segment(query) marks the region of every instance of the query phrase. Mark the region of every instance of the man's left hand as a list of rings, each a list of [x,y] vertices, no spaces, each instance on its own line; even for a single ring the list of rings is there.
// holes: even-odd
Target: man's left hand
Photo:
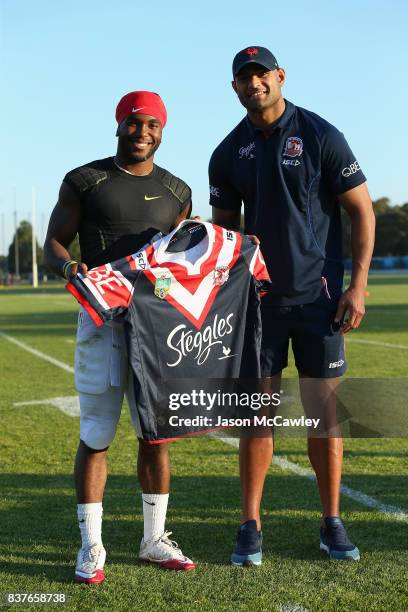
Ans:
[[[349,287],[342,295],[339,301],[335,318],[335,322],[339,323],[346,313],[348,313],[348,319],[343,324],[340,331],[344,334],[350,331],[350,330],[358,328],[365,314],[364,295],[364,289],[353,288]]]

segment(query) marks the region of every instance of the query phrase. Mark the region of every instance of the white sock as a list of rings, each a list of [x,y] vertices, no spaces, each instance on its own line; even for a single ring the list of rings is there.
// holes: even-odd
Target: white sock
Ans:
[[[152,539],[157,540],[162,536],[164,532],[167,509],[169,494],[149,494],[143,493],[142,496],[144,523],[144,542]]]
[[[81,534],[83,548],[89,547],[95,544],[102,545],[102,512],[103,514],[102,502],[97,503],[92,503],[78,504],[77,507],[78,521]]]

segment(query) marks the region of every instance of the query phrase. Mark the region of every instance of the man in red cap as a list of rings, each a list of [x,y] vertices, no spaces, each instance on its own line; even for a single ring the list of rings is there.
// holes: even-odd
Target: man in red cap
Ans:
[[[167,117],[166,109],[159,95],[149,91],[136,91],[123,96],[116,108],[118,146],[116,156],[88,163],[71,171],[65,176],[60,189],[59,200],[52,213],[44,248],[46,262],[54,271],[67,279],[78,272],[86,274],[87,270],[135,252],[159,231],[166,234],[191,213],[191,190],[186,183],[154,163],[154,155],[160,144]],[[80,441],[75,464],[75,478],[82,545],[78,555],[75,577],[78,582],[101,583],[106,578],[103,569],[106,555],[101,536],[103,495],[107,477],[106,454],[115,434],[125,393],[139,443],[137,471],[143,494],[144,531],[139,554],[142,560],[156,563],[165,569],[190,570],[196,567],[168,537],[164,529],[169,494],[170,474],[168,444],[151,445],[141,440],[134,390],[128,375],[129,367],[123,325],[115,322],[96,329],[86,311],[82,310],[79,315],[75,361],[75,381],[80,401]],[[79,237],[81,262],[73,261],[68,250],[77,233]]]

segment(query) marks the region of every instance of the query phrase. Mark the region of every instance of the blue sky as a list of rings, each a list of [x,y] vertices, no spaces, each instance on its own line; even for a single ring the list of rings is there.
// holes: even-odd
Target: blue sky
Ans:
[[[210,0],[200,3],[157,0],[150,4],[128,0],[106,1],[82,0],[0,0],[0,67],[3,92],[0,98],[1,134],[0,221],[5,223],[5,241],[7,249],[13,233],[14,192],[19,219],[30,218],[32,186],[37,190],[37,216],[40,241],[57,197],[59,184],[67,171],[86,162],[114,154],[116,148],[114,111],[120,96],[134,89],[148,89],[159,92],[167,106],[169,118],[155,161],[188,182],[193,190],[194,212],[209,217],[207,167],[212,150],[245,114],[230,86],[233,54],[247,45],[262,45],[271,49],[287,72],[286,98],[321,115],[344,132],[367,177],[372,199],[387,195],[395,205],[408,201],[405,144],[408,140],[406,115],[408,82],[407,75],[408,46],[406,32],[408,6],[405,1],[384,2],[363,0],[327,2],[302,0],[256,3],[240,0],[228,2]],[[0,233],[0,254],[4,253],[4,243]]]

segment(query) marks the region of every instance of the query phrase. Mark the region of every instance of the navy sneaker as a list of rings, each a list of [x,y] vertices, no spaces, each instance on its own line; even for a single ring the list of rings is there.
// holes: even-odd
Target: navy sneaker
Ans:
[[[356,561],[360,559],[359,549],[349,540],[346,529],[339,517],[327,517],[324,519],[325,523],[325,527],[321,527],[320,532],[320,549],[326,552],[330,558],[340,560],[352,560]]]
[[[236,545],[231,557],[231,563],[236,566],[259,566],[262,562],[262,552],[261,548],[262,544],[262,532],[257,530],[256,520],[249,520],[240,526],[237,533]]]

